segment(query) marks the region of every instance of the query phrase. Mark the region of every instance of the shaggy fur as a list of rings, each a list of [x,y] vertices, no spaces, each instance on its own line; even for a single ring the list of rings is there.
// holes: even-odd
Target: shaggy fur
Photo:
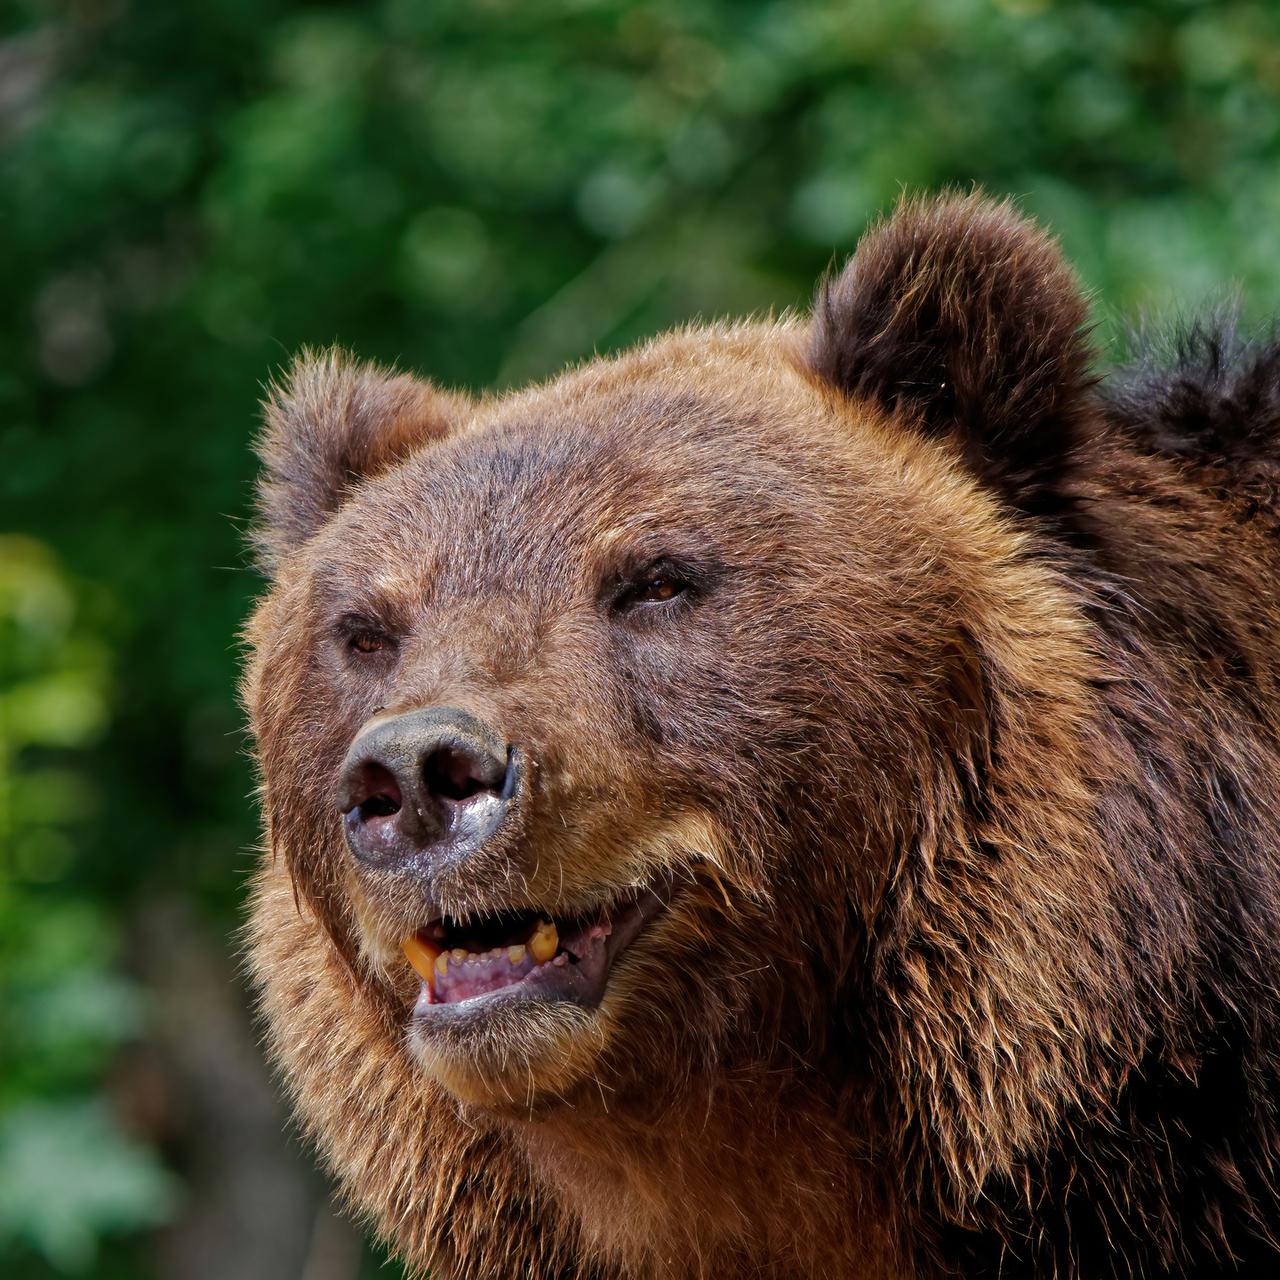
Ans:
[[[268,848],[256,883],[249,939],[272,1045],[305,1123],[354,1205],[436,1280],[1004,1276],[1273,1276],[1280,1267],[1280,782],[1278,349],[1200,333],[1174,362],[1091,379],[1080,292],[1051,242],[1007,207],[970,197],[904,203],[820,292],[812,319],[691,328],[501,400],[474,402],[334,356],[300,358],[268,407],[260,541],[273,584],[252,620],[245,696],[261,765]],[[618,959],[599,1009],[543,1009],[452,1036],[407,1034],[417,984],[397,948],[427,910],[413,877],[356,870],[332,801],[337,765],[368,717],[435,703],[466,706],[522,745],[537,766],[533,799],[517,830],[442,880],[447,911],[462,918],[517,905],[571,914],[668,869],[677,879],[671,904]],[[658,556],[682,564],[691,589],[641,618],[619,610],[616,589]],[[372,658],[342,643],[352,617],[388,641]]]

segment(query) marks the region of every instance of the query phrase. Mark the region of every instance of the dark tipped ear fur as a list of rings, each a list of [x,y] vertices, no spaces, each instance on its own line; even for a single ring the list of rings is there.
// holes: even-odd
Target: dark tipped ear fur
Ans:
[[[265,428],[257,449],[265,469],[258,488],[258,523],[253,538],[262,567],[272,573],[287,555],[313,535],[345,499],[353,486],[398,462],[423,443],[443,437],[470,415],[470,402],[465,395],[444,391],[412,376],[390,372],[370,363],[358,363],[336,348],[323,353],[301,352],[282,379],[271,386],[264,406]]]
[[[1088,427],[1090,349],[1082,336],[1087,303],[1052,239],[1010,206],[974,195],[903,201],[891,217],[865,234],[844,270],[820,285],[814,308],[808,361],[818,374],[848,393],[909,414],[931,433],[957,433],[971,465],[1028,510],[1044,507],[1055,480]]]

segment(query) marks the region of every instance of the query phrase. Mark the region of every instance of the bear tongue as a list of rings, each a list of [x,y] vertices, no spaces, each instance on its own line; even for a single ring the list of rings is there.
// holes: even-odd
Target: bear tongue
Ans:
[[[513,946],[478,955],[467,955],[461,958],[454,952],[447,957],[442,955],[437,962],[432,990],[437,1003],[454,1003],[490,993],[518,983],[538,965],[525,946]]]

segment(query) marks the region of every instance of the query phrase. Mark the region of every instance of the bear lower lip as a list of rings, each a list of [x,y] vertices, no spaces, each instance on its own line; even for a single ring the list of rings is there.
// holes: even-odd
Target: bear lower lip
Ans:
[[[669,893],[648,887],[630,899],[576,920],[546,924],[546,917],[531,916],[523,929],[510,929],[511,939],[483,950],[476,944],[447,948],[448,931],[439,924],[406,940],[405,949],[422,982],[412,1017],[420,1023],[441,1020],[518,1000],[566,1001],[590,1007],[600,1003],[614,959],[667,904]],[[555,939],[555,952],[540,961],[538,953],[547,949],[550,937]],[[529,935],[527,942],[515,940],[522,931]]]

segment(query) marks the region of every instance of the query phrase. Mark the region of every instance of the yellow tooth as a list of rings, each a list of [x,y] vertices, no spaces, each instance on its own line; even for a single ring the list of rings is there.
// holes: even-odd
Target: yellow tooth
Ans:
[[[445,976],[447,971],[449,956],[447,952],[441,952],[438,956],[435,962],[435,970],[438,975]]]
[[[507,950],[507,954],[509,961],[512,965],[517,965],[523,961],[525,957],[525,945],[512,945]]]
[[[450,954],[452,959],[455,963],[460,963],[467,959],[469,954],[465,949],[459,948],[454,948]]]
[[[553,922],[539,920],[528,941],[528,949],[536,963],[541,964],[552,958],[555,954],[558,947],[558,930]]]
[[[419,976],[431,982],[433,968],[443,972],[439,967],[440,950],[418,934],[414,934],[403,941],[402,948],[406,957]]]

